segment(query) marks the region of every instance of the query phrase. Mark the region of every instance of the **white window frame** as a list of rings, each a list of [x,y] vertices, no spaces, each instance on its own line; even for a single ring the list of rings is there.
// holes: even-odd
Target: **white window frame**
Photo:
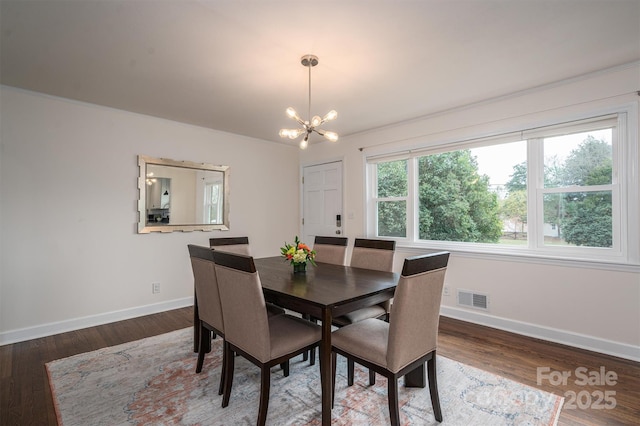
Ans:
[[[404,151],[364,156],[366,187],[366,225],[367,236],[373,238],[392,238],[377,235],[377,200],[374,196],[377,184],[376,163],[407,158],[408,162],[407,238],[395,238],[400,248],[439,249],[488,255],[501,255],[565,261],[573,261],[603,264],[640,265],[638,188],[638,114],[637,103],[627,105],[542,125],[532,129],[506,132],[492,137],[487,137],[424,147],[416,146]],[[421,156],[527,139],[528,195],[528,217],[536,219],[528,222],[529,239],[527,246],[507,246],[503,245],[446,241],[418,240],[417,158]],[[612,183],[608,185],[585,187],[544,188],[544,165],[542,135],[556,129],[577,133],[583,129],[588,129],[590,122],[600,120],[612,115],[616,118],[612,140],[613,152],[613,170]],[[613,248],[551,246],[545,244],[538,235],[543,217],[542,197],[545,192],[584,192],[587,187],[589,192],[598,189],[612,191]]]
[[[204,195],[203,212],[203,216],[206,220],[207,225],[213,223],[217,224],[222,222],[223,216],[223,202],[221,202],[223,187],[222,182],[218,181],[206,181],[204,185]],[[218,219],[216,222],[212,222],[211,213],[211,207],[215,207],[216,211],[216,215]],[[212,199],[213,190],[217,188],[218,201],[214,203]]]

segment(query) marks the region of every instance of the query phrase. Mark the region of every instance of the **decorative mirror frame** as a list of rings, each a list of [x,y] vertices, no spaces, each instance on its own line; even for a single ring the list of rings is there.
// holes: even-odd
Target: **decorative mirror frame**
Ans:
[[[138,155],[139,176],[138,181],[139,198],[138,199],[138,225],[137,229],[138,233],[165,232],[183,231],[181,232],[200,231],[229,230],[229,211],[230,207],[229,198],[230,191],[229,182],[229,166],[217,166],[209,164],[150,157],[143,155]],[[223,191],[224,195],[223,206],[223,219],[222,224],[167,224],[152,226],[147,226],[147,213],[146,208],[147,186],[146,182],[147,176],[147,164],[153,165],[164,166],[210,171],[217,171],[223,173]]]

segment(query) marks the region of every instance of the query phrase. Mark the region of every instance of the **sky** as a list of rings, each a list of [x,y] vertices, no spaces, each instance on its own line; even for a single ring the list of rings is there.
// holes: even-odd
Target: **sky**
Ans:
[[[508,182],[513,171],[513,166],[526,161],[526,141],[520,141],[511,143],[503,144],[471,149],[472,154],[477,157],[479,173],[488,175],[490,178],[490,185],[503,185]],[[611,143],[611,129],[606,129],[549,138],[545,139],[545,158],[556,155],[561,162],[590,134],[595,138]]]

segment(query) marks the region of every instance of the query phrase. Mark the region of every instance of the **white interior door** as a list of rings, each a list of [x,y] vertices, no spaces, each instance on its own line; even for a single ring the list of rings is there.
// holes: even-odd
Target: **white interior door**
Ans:
[[[344,219],[342,212],[342,161],[328,163],[304,167],[303,172],[303,242],[312,245],[316,236],[342,236]]]

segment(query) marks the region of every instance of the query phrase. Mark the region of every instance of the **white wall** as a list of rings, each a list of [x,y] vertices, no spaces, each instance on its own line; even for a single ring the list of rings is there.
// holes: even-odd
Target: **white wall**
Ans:
[[[443,314],[521,333],[634,359],[640,360],[640,267],[594,269],[587,264],[567,266],[540,261],[466,254],[453,252],[447,274],[447,284],[451,290],[451,296],[443,297]],[[582,114],[631,103],[638,103],[637,91],[640,87],[640,64],[627,66],[428,117],[343,138],[336,144],[323,143],[312,145],[301,156],[302,165],[319,163],[326,159],[344,158],[344,201],[345,233],[351,239],[365,235],[364,160],[366,153],[391,151],[425,144],[451,142],[538,126],[560,117],[569,120]],[[490,311],[486,313],[456,306],[455,292],[458,288],[490,294]],[[403,258],[420,252],[399,247],[394,267],[400,271]],[[638,197],[638,186],[636,182],[634,196]]]
[[[1,115],[0,186],[1,251],[0,286],[0,344],[192,304],[193,280],[186,246],[190,243],[208,245],[208,237],[249,235],[254,256],[278,255],[281,242],[295,237],[299,220],[297,210],[286,206],[298,206],[298,148],[239,136],[155,118],[0,86]],[[180,160],[229,165],[231,190],[230,231],[153,234],[137,234],[137,154]],[[161,294],[151,294],[151,282],[161,282]]]

